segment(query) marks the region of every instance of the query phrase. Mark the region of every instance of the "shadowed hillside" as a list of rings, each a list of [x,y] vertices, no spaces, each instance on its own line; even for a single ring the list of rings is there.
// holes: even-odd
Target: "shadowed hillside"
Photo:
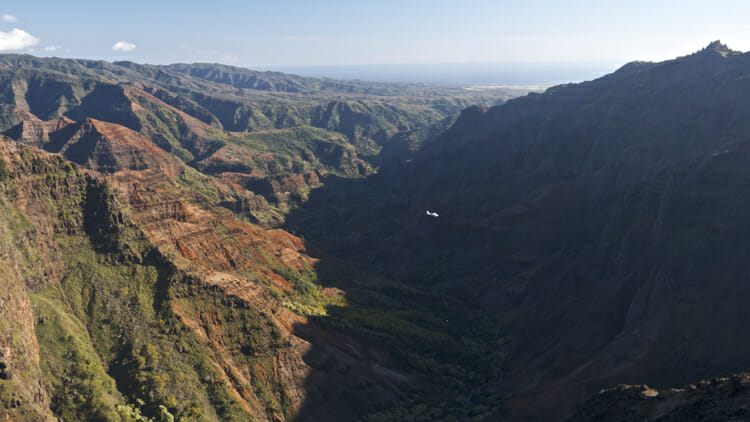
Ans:
[[[748,206],[745,193],[750,109],[746,106],[750,55],[738,53],[717,42],[694,54],[661,63],[630,63],[612,74],[593,81],[551,88],[542,94],[532,94],[493,108],[469,107],[447,132],[418,152],[412,162],[388,166],[367,181],[314,192],[309,202],[288,219],[287,227],[356,262],[379,268],[414,287],[450,294],[494,320],[498,330],[507,333],[510,346],[504,387],[510,394],[510,419],[548,419],[569,416],[592,392],[621,383],[646,383],[660,387],[741,371],[750,364],[745,348],[748,317],[740,304],[747,300],[748,227],[742,217]],[[439,219],[425,215],[425,210],[439,211]]]

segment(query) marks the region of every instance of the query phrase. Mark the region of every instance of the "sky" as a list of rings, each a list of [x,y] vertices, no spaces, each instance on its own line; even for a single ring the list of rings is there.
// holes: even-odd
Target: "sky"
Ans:
[[[623,64],[632,60],[662,60],[691,53],[719,38],[735,50],[750,51],[750,1],[664,1],[464,0],[458,1],[430,0],[263,0],[213,0],[209,1],[135,0],[124,1],[88,0],[0,0],[0,53],[26,53],[34,55],[132,61],[156,64],[180,62],[216,62],[248,67],[265,67],[415,64],[498,63],[548,64],[553,63],[592,63]]]

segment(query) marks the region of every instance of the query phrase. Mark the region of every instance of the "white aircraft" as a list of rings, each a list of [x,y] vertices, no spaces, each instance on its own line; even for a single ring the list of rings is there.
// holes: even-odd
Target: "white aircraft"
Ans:
[[[427,209],[426,213],[428,216],[435,217],[439,217],[439,214],[436,212],[432,212],[428,210]]]

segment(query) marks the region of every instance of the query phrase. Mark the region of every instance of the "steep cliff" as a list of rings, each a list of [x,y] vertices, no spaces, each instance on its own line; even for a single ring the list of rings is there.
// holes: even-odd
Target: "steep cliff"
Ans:
[[[716,42],[694,54],[659,63],[632,63],[601,79],[551,88],[545,92],[514,99],[498,107],[468,107],[449,130],[420,150],[411,162],[386,167],[363,183],[344,183],[315,191],[303,208],[289,218],[286,228],[301,233],[346,258],[365,265],[376,265],[416,288],[446,292],[462,299],[463,306],[488,316],[507,337],[506,377],[492,380],[509,394],[506,417],[521,420],[551,420],[568,417],[595,391],[622,383],[647,383],[658,388],[739,372],[750,367],[746,345],[748,316],[741,304],[748,300],[748,226],[745,219],[750,111],[745,100],[749,91],[750,57]],[[439,219],[425,215],[425,209],[439,212]]]
[[[354,417],[392,402],[404,377],[377,365],[360,353],[366,348],[328,333],[287,308],[303,298],[296,293],[317,260],[304,254],[303,241],[282,231],[267,231],[235,219],[229,211],[212,206],[200,195],[180,188],[162,169],[118,171],[107,177],[80,169],[61,158],[5,139],[0,140],[2,163],[2,267],[6,273],[0,305],[4,335],[0,339],[0,412],[15,420],[135,420],[141,415],[160,419],[170,414],[185,420],[291,420],[305,404],[304,419],[322,420],[333,411],[322,397],[342,397],[371,403],[361,408],[344,407],[334,410]]]

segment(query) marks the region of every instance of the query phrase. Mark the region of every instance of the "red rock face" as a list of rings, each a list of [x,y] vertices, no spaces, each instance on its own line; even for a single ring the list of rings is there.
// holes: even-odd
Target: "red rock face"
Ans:
[[[240,298],[257,311],[269,316],[283,333],[286,343],[275,358],[274,370],[286,395],[293,401],[294,408],[299,409],[310,397],[307,385],[313,381],[323,391],[334,391],[352,383],[371,383],[390,386],[377,394],[379,400],[392,400],[389,390],[395,389],[405,378],[399,374],[374,365],[360,353],[361,347],[350,339],[346,340],[330,334],[284,307],[269,291],[269,287],[281,291],[294,290],[292,284],[270,269],[279,265],[294,271],[311,270],[318,260],[305,254],[305,245],[301,239],[280,229],[266,230],[236,219],[230,211],[210,205],[198,195],[181,189],[164,173],[152,170],[137,171],[123,170],[107,177],[117,187],[132,213],[132,221],[145,231],[150,241],[182,268],[199,275],[203,282],[221,289],[225,294]],[[253,417],[266,420],[258,399],[248,392],[253,391],[248,369],[233,360],[224,347],[226,341],[215,323],[193,313],[188,309],[175,304],[173,308],[187,326],[192,328],[212,355],[215,363],[229,389]],[[313,343],[316,355],[326,356],[338,365],[354,368],[339,385],[331,390],[331,375],[315,370],[306,363],[306,356],[313,352]],[[296,181],[303,183],[316,178],[301,176]],[[328,294],[343,294],[329,288]]]
[[[257,177],[262,177],[266,176],[264,169],[266,165],[274,160],[273,154],[237,145],[230,144],[221,148],[204,160],[205,164],[217,172],[230,172],[251,175]]]
[[[312,171],[304,174],[293,174],[281,180],[280,187],[281,192],[294,192],[304,188],[314,187],[320,184],[320,180],[316,171]]]
[[[70,160],[94,170],[104,172],[114,172],[119,170],[130,169],[135,170],[149,168],[159,168],[163,161],[174,160],[167,153],[137,132],[120,125],[103,122],[93,119],[89,119],[77,125],[77,129],[62,146],[59,151],[62,155]]]
[[[29,248],[40,252],[43,263],[32,269],[20,269],[12,263],[14,255],[23,250],[14,246],[23,239],[12,239],[13,250],[0,246],[0,267],[6,274],[4,281],[5,292],[0,294],[0,326],[10,320],[7,333],[23,334],[23,344],[0,335],[0,378],[10,374],[25,374],[18,393],[25,406],[35,406],[41,416],[49,414],[49,397],[39,369],[40,354],[34,333],[35,321],[28,293],[64,278],[63,256],[71,251],[60,250],[53,240],[55,233],[62,231],[76,233],[85,231],[80,216],[65,225],[57,215],[42,211],[50,196],[60,199],[85,196],[87,180],[105,181],[113,188],[114,202],[123,209],[111,210],[145,233],[147,238],[170,262],[202,284],[242,303],[270,320],[281,332],[282,340],[268,368],[240,363],[227,347],[232,341],[233,333],[224,331],[219,310],[199,310],[180,300],[174,300],[170,305],[173,312],[197,336],[221,382],[249,416],[258,420],[286,420],[283,414],[269,415],[264,404],[255,393],[253,377],[261,377],[282,395],[292,409],[299,409],[312,398],[325,409],[325,396],[343,397],[355,385],[370,386],[361,393],[381,401],[393,401],[404,376],[376,364],[362,354],[363,348],[354,341],[333,335],[283,306],[271,290],[292,291],[295,287],[272,269],[282,267],[294,271],[311,270],[318,260],[305,254],[305,245],[301,239],[282,230],[266,230],[236,219],[228,210],[212,205],[202,196],[179,187],[173,177],[185,168],[181,163],[161,169],[121,170],[105,176],[94,171],[78,172],[59,180],[47,177],[50,162],[61,168],[65,162],[57,156],[4,141],[0,143],[0,155],[14,174],[39,174],[35,177],[20,177],[14,199],[19,211],[30,217],[34,230],[24,235]],[[140,136],[119,126],[90,121],[84,131],[108,138],[114,144],[147,148]],[[333,366],[326,370],[310,363],[310,359]],[[340,290],[328,289],[326,295],[344,295]],[[4,220],[0,217],[0,235],[4,234]],[[356,409],[349,409],[347,414],[356,415]],[[49,174],[59,174],[56,166]]]
[[[147,171],[142,173],[125,171],[114,174],[113,179],[128,195],[134,221],[145,229],[156,240],[177,249],[183,257],[200,265],[220,271],[259,272],[263,274],[270,272],[267,268],[268,260],[264,255],[281,258],[284,265],[296,270],[308,269],[315,261],[298,253],[303,247],[301,240],[281,230],[268,231],[238,220],[228,211],[201,203],[201,198],[170,185],[171,181],[158,174]]]
[[[167,161],[175,161],[170,155],[137,132],[121,125],[90,119],[77,123],[65,117],[44,122],[30,115],[25,120],[6,132],[9,136],[22,143],[62,154],[65,158],[96,171],[111,172],[126,169],[160,168]]]

